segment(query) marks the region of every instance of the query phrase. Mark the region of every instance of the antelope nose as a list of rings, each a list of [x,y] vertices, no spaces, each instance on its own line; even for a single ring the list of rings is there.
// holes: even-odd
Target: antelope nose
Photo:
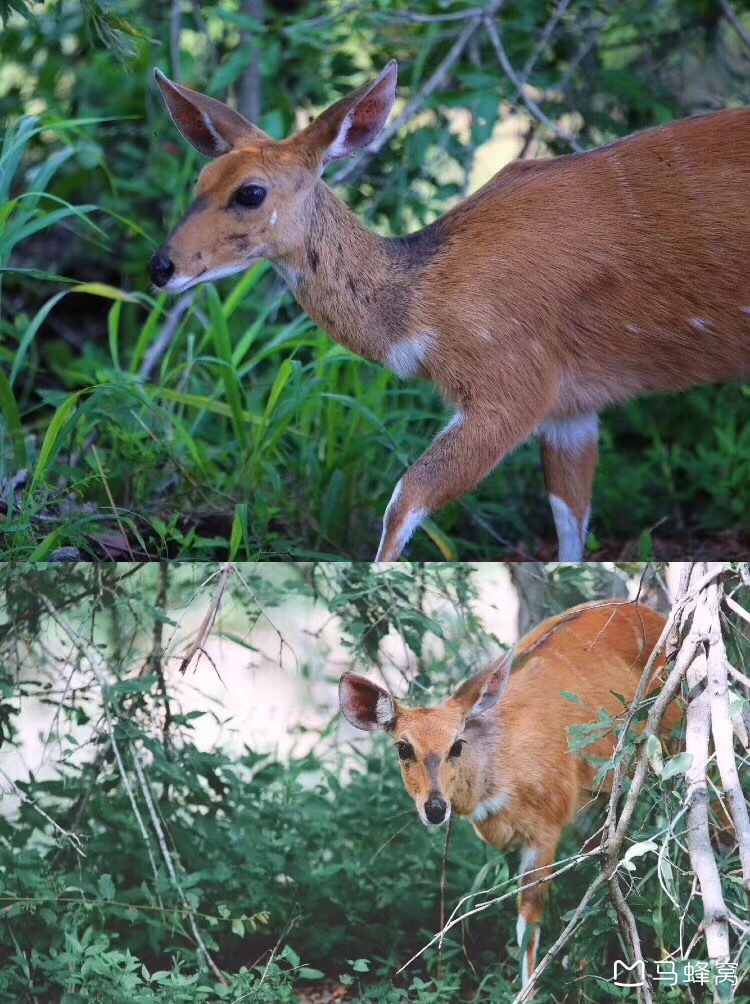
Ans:
[[[158,287],[163,287],[168,281],[174,273],[174,264],[164,249],[161,249],[152,256],[148,266],[148,272],[153,283]]]
[[[433,824],[438,824],[443,822],[446,816],[447,806],[446,802],[441,797],[430,797],[425,804],[425,814],[429,822]]]

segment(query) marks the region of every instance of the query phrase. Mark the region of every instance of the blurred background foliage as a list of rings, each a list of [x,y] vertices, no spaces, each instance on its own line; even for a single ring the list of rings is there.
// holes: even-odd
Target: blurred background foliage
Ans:
[[[36,1004],[238,1001],[325,1003],[333,1000],[434,1003],[462,1000],[506,1004],[518,990],[514,886],[518,852],[500,854],[479,841],[465,822],[452,826],[445,875],[444,908],[449,914],[461,897],[496,887],[510,898],[449,932],[441,953],[434,947],[399,976],[396,971],[439,930],[444,836],[427,833],[405,792],[391,742],[385,735],[348,737],[336,707],[336,682],[343,668],[384,675],[400,694],[427,704],[443,698],[501,648],[490,627],[505,607],[520,604],[519,618],[536,622],[581,600],[638,594],[663,607],[666,599],[658,567],[544,566],[527,567],[527,586],[489,578],[486,567],[408,564],[383,570],[352,564],[251,565],[0,565],[3,611],[0,623],[0,792],[0,1000]],[[633,842],[655,840],[661,851],[633,858],[627,894],[648,960],[683,948],[700,923],[700,906],[684,848],[683,779],[649,776],[631,833]],[[591,904],[576,937],[545,977],[538,1001],[610,1002],[621,992],[609,982],[614,959],[624,957],[613,909],[604,894]],[[590,859],[564,874],[552,886],[541,942],[548,948],[596,872]],[[729,910],[745,917],[736,843],[718,806],[712,820]],[[266,660],[282,678],[291,675],[306,704],[292,728],[279,728],[260,671]],[[740,620],[725,626],[736,665],[746,670],[748,649]],[[574,855],[589,832],[586,824],[565,837],[558,859]],[[685,986],[665,991],[659,1001],[694,1001]],[[178,667],[197,638],[204,647],[181,677]],[[742,981],[750,963],[732,935]],[[202,627],[214,601],[217,615],[207,634]],[[270,742],[256,726],[273,718]],[[279,670],[284,650],[291,669]],[[255,720],[243,717],[256,701]],[[734,595],[747,606],[747,589]],[[691,957],[702,958],[702,938]]]
[[[328,179],[357,211],[381,232],[399,234],[424,225],[513,157],[570,153],[569,136],[583,149],[678,116],[747,102],[750,95],[750,7],[747,0],[524,0],[491,7],[514,77],[503,72],[480,17],[488,5],[440,0],[351,3],[334,0],[174,0],[170,3],[6,0],[0,4],[0,126],[5,131],[0,154],[0,498],[4,554],[19,557],[260,557],[372,556],[383,510],[397,480],[441,426],[445,410],[431,386],[414,381],[402,385],[389,373],[338,348],[307,319],[267,266],[175,300],[152,295],[145,272],[146,261],[187,206],[202,160],[176,133],[154,86],[152,67],[245,109],[274,137],[283,137],[394,58],[400,62],[400,104],[413,113],[376,157],[337,166]],[[720,387],[633,403],[605,415],[591,554],[628,557],[744,551],[750,508],[750,437],[746,387]],[[412,543],[414,557],[551,556],[553,535],[535,443],[518,451],[471,496],[443,511]],[[555,128],[528,112],[529,99]]]

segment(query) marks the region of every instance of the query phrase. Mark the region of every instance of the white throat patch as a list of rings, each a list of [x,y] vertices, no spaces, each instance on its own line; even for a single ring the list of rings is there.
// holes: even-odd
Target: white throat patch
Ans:
[[[474,824],[480,823],[484,821],[492,815],[506,807],[510,800],[510,795],[508,791],[503,791],[498,794],[491,797],[481,802],[472,813],[471,820]]]

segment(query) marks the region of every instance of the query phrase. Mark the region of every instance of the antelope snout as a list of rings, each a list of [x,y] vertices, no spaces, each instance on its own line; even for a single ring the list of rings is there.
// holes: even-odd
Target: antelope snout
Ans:
[[[173,262],[164,248],[157,251],[152,257],[148,266],[148,271],[151,279],[155,286],[162,287],[167,283],[174,273],[175,270]]]
[[[425,803],[424,808],[425,815],[428,822],[435,825],[439,825],[445,821],[448,808],[447,804],[444,799],[439,796],[431,795]]]

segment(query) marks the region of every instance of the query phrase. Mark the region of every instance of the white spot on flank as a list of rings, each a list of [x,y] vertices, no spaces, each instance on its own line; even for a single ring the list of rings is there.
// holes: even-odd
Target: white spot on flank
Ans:
[[[743,312],[749,316],[750,316],[750,306],[744,306],[741,308]]]
[[[475,809],[471,816],[471,820],[475,825],[482,822],[492,815],[506,807],[510,799],[510,795],[507,791],[503,791],[498,794],[482,801]]]
[[[436,337],[432,332],[426,331],[414,338],[406,339],[396,342],[389,350],[385,361],[387,366],[401,379],[406,379],[418,375],[422,369],[430,350],[435,344]]]
[[[693,317],[690,322],[692,326],[699,330],[710,330],[710,323],[706,319],[699,317]]]
[[[596,413],[588,413],[571,418],[546,421],[539,426],[538,435],[554,448],[566,452],[581,452],[598,438],[598,419]]]
[[[584,520],[579,520],[565,502],[557,496],[550,494],[549,499],[553,514],[558,540],[559,548],[558,557],[560,561],[573,562],[579,562],[583,560],[584,543],[586,536],[590,511],[586,513]]]
[[[626,330],[634,334],[642,334],[642,329],[638,325],[630,324],[625,325]]]
[[[270,225],[273,226],[276,224],[278,217],[278,213],[276,209],[274,209],[270,218]]]

